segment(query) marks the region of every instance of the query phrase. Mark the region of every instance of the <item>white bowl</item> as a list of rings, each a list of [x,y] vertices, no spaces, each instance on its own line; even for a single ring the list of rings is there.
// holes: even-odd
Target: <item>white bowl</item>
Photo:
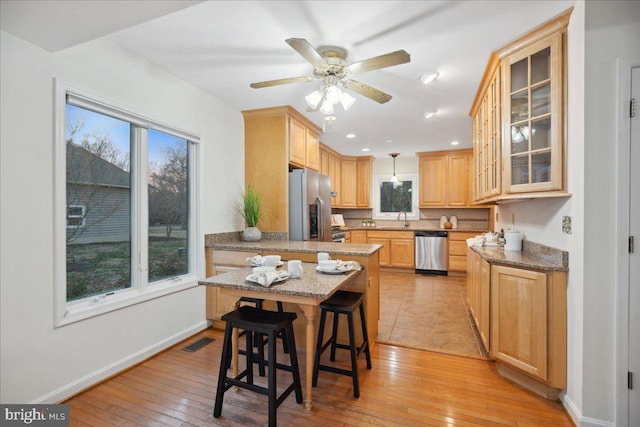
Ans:
[[[253,268],[253,273],[256,275],[261,274],[259,273],[273,272],[277,269],[276,268],[271,266],[261,266]]]
[[[279,255],[268,255],[263,257],[262,262],[264,266],[276,267],[280,262],[281,260],[281,256]]]

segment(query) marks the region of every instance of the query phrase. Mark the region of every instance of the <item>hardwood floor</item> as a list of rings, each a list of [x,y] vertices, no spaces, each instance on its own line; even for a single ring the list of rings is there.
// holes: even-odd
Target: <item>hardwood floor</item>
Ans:
[[[467,356],[486,358],[487,354],[471,318],[466,299],[466,277],[422,275],[384,271],[380,273],[380,315],[378,340],[386,343]]]
[[[313,392],[313,409],[309,412],[290,395],[278,410],[278,423],[282,426],[500,426],[573,426],[572,422],[559,402],[545,400],[513,384],[499,376],[492,362],[376,343],[372,349],[373,370],[367,370],[363,355],[359,359],[360,399],[353,399],[351,378],[326,372],[320,372],[318,385]],[[192,426],[221,425],[230,426],[267,425],[267,398],[245,390],[228,391],[225,395],[221,418],[215,419],[212,415],[222,343],[222,330],[208,329],[160,354],[68,400],[70,408],[70,426]],[[193,353],[182,351],[183,347],[205,336],[216,340]],[[278,373],[278,383],[285,385],[290,379],[290,373]],[[347,352],[342,351],[337,354],[337,363],[347,362]],[[304,348],[299,346],[298,358],[304,371]],[[278,344],[278,360],[283,360],[282,348]]]

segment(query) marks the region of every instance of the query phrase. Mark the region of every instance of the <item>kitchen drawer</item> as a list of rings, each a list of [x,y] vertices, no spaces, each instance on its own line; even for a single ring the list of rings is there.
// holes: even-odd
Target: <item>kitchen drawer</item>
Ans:
[[[367,239],[373,238],[378,239],[414,239],[414,231],[396,231],[374,230],[367,230]]]
[[[458,255],[450,255],[449,258],[449,271],[467,271],[467,259],[466,255],[462,256]]]
[[[454,240],[457,241],[466,241],[467,238],[471,238],[481,234],[484,232],[480,231],[474,232],[455,232],[449,231],[448,237],[450,242]]]
[[[454,240],[449,242],[449,255],[465,255],[466,257],[467,249],[468,245],[467,245],[466,241],[462,241]]]

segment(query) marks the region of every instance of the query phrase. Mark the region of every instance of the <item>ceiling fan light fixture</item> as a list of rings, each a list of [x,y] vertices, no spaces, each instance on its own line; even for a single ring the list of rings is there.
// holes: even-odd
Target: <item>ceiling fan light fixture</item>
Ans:
[[[314,90],[314,91],[306,96],[305,95],[305,99],[308,105],[313,109],[317,109],[318,105],[319,105],[323,98],[323,97],[322,93],[318,90]]]
[[[320,108],[319,111],[324,115],[333,115],[334,113],[333,104],[329,102],[324,102]]]
[[[326,101],[327,101],[332,104],[336,104],[340,102],[341,102],[341,98],[343,94],[341,90],[336,86],[332,85],[327,87],[325,97]]]
[[[345,111],[346,111],[355,103],[356,99],[347,93],[346,92],[342,92],[342,94],[340,98],[340,102],[342,105]]]
[[[439,71],[438,73],[437,71],[429,74],[424,74],[419,77],[420,81],[425,85],[426,85],[436,80],[439,76]]]

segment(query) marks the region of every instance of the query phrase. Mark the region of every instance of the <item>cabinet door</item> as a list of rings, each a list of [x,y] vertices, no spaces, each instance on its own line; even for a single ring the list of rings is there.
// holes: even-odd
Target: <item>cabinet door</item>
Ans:
[[[363,159],[358,159],[357,161],[356,206],[360,208],[370,208],[371,180],[371,158],[365,158]]]
[[[505,59],[503,63],[504,79],[504,105],[503,120],[505,125],[503,131],[505,154],[505,190],[510,193],[559,190],[563,188],[563,120],[562,115],[563,95],[562,72],[562,34],[556,33]]]
[[[341,207],[341,192],[342,194],[341,185],[341,162],[340,158],[330,153],[329,162],[329,174],[331,181],[331,190],[336,193],[336,197],[332,197],[332,202],[331,200],[332,207]]]
[[[413,239],[390,239],[390,266],[397,267],[415,268],[415,264],[414,243]]]
[[[367,237],[367,244],[379,244],[384,246],[379,250],[379,266],[390,266],[390,262],[389,253],[390,253],[389,246],[389,239],[371,238]]]
[[[320,173],[324,175],[331,176],[330,171],[330,156],[329,152],[324,150],[320,150]],[[333,184],[332,182],[332,186],[333,188]]]
[[[469,156],[466,152],[461,154],[448,154],[447,187],[447,200],[446,202],[448,206],[468,206],[469,176],[468,177],[469,162]]]
[[[477,327],[479,332],[480,337],[486,350],[489,351],[490,347],[490,297],[491,275],[491,267],[489,263],[477,256],[478,260],[477,273],[477,297],[476,304],[478,315]]]
[[[349,160],[343,159],[341,162],[341,188],[342,192],[341,197],[341,207],[356,207],[356,193],[357,189],[356,185],[357,175],[357,164],[356,160]]]
[[[321,166],[320,161],[319,136],[314,132],[307,128],[306,131],[306,167],[316,171],[320,171]]]
[[[546,274],[532,271],[494,265],[491,269],[491,353],[493,357],[544,381],[547,379],[547,285]]]
[[[353,230],[349,233],[351,233],[351,243],[367,243],[367,235],[365,230]]]
[[[301,167],[305,167],[306,161],[306,127],[301,123],[292,117],[289,117],[289,162]]]
[[[420,188],[419,207],[441,206],[445,206],[445,184],[444,180],[446,165],[446,155],[440,156],[420,156],[419,161]]]

